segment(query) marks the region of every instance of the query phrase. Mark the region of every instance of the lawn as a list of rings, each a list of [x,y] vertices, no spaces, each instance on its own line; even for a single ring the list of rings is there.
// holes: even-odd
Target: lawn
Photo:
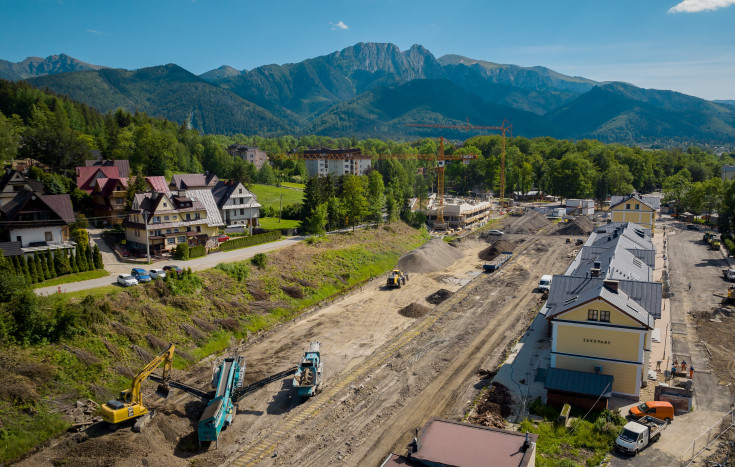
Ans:
[[[103,269],[101,270],[96,270],[88,271],[72,274],[68,274],[34,284],[33,287],[36,288],[46,287],[69,283],[99,278],[108,276],[109,272]]]
[[[281,185],[284,187],[296,189],[300,190],[304,190],[305,188],[305,184],[301,183],[285,182],[281,182]]]
[[[296,190],[291,188],[277,187],[269,185],[253,184],[249,190],[255,194],[259,203],[265,208],[271,206],[278,210],[281,197],[283,194],[283,207],[294,204],[301,204],[303,197],[303,191]]]
[[[261,227],[267,230],[284,229],[296,228],[300,227],[300,221],[296,220],[281,219],[279,224],[279,218],[273,218],[265,217],[259,219],[260,228]]]

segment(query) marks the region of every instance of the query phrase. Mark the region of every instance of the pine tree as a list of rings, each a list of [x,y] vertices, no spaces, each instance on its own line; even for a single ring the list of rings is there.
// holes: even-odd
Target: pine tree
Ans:
[[[21,256],[19,261],[21,266],[21,269],[24,275],[28,281],[28,283],[32,283],[31,278],[29,266],[25,256]]]
[[[12,258],[13,268],[15,273],[20,275],[24,275],[23,274],[19,259],[19,256],[13,256]]]
[[[45,261],[45,257],[43,251],[41,254],[37,256],[37,270],[42,272],[45,281],[51,278],[50,272],[48,269],[47,262]]]
[[[57,272],[57,276],[65,275],[70,273],[69,263],[67,258],[65,252],[61,250],[55,250],[53,254],[54,258],[54,266]]]
[[[35,262],[32,258],[27,258],[27,263],[29,271],[30,283],[35,283],[39,281]]]
[[[77,265],[80,272],[88,271],[87,259],[86,261],[87,256],[86,252],[87,246],[81,243],[77,245],[76,255]]]
[[[103,260],[99,249],[97,245],[95,245],[93,254],[94,256],[94,264],[96,269],[103,269],[104,267]]]
[[[56,271],[54,260],[53,256],[50,250],[45,251],[45,258],[46,262],[51,278],[54,278],[58,276],[58,274]]]
[[[70,269],[72,273],[76,273],[80,272],[79,269],[77,260],[76,256],[72,250],[69,257]]]

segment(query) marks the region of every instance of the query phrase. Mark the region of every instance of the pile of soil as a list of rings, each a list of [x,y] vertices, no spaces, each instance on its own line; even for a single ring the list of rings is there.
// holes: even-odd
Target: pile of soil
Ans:
[[[430,309],[430,308],[420,304],[414,302],[399,310],[399,314],[405,317],[414,318],[418,318],[424,316]]]
[[[519,234],[532,234],[550,225],[551,223],[545,216],[537,211],[532,210],[520,217],[516,218],[504,228],[506,233]]]
[[[513,402],[512,396],[506,386],[494,381],[491,386],[484,393],[481,400],[476,407],[474,413],[468,418],[468,422],[473,424],[498,428],[506,428],[506,418],[510,415]]]
[[[587,236],[595,229],[595,224],[586,216],[580,216],[570,223],[563,224],[557,231],[556,234],[560,235],[577,236]]]
[[[437,305],[441,303],[453,295],[453,292],[445,289],[441,289],[425,298],[426,300],[433,305]]]
[[[504,240],[498,240],[490,246],[481,251],[478,255],[481,260],[487,261],[491,261],[501,254],[503,252],[512,252],[515,248],[515,244],[512,242]]]
[[[452,265],[455,261],[464,255],[455,248],[449,245],[440,239],[433,239],[417,249],[410,252],[402,257],[397,264],[398,269],[410,273],[429,273],[439,271],[447,268]]]

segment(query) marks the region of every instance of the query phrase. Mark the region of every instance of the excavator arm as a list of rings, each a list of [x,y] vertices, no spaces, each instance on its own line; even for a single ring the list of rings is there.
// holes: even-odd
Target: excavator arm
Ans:
[[[169,347],[150,362],[141,372],[137,374],[133,380],[131,388],[132,394],[131,400],[133,403],[142,404],[141,387],[142,383],[151,375],[151,373],[163,363],[163,378],[164,382],[168,381],[170,374],[174,353],[175,346],[172,342]]]

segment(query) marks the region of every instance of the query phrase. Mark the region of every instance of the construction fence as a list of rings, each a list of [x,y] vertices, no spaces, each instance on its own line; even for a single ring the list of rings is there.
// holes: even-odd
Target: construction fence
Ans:
[[[718,439],[729,429],[735,425],[735,409],[732,410],[726,414],[716,423],[711,426],[704,432],[695,439],[680,457],[679,462],[680,467],[688,466],[697,459],[697,458],[710,444]]]

